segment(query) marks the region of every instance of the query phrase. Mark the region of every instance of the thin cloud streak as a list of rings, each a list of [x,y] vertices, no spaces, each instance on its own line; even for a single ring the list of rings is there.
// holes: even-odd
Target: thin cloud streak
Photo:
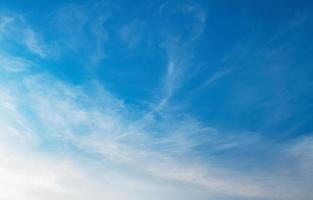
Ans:
[[[151,111],[144,112],[127,104],[110,92],[95,80],[77,86],[66,82],[48,73],[40,72],[34,73],[31,68],[42,64],[11,54],[1,47],[0,54],[0,199],[65,200],[69,199],[84,200],[89,198],[115,200],[155,200],[159,199],[170,200],[213,199],[228,200],[232,199],[279,200],[307,200],[313,195],[311,190],[313,174],[312,138],[308,136],[286,142],[276,142],[258,133],[246,131],[233,131],[205,125],[192,116],[173,112],[171,108],[171,100],[184,85],[193,66],[193,52],[189,51],[199,37],[204,33],[207,14],[197,4],[187,4],[175,10],[196,20],[189,25],[194,28],[188,35],[177,35],[175,31],[168,33],[162,44],[167,58],[161,90],[157,103],[153,104]],[[31,54],[46,60],[56,52],[63,53],[71,50],[89,50],[89,42],[95,45],[95,51],[88,52],[86,57],[91,66],[96,65],[105,58],[104,44],[110,36],[104,27],[107,17],[96,12],[96,18],[91,17],[93,13],[85,7],[67,5],[56,11],[55,27],[62,27],[61,39],[53,38],[51,43],[46,42],[23,20],[13,17],[0,17],[0,36],[9,41],[16,41]],[[217,72],[200,84],[200,90],[246,66],[240,65]],[[129,46],[136,45],[136,41],[131,40],[126,26],[124,42]],[[15,40],[13,36],[24,27],[26,31],[21,40]],[[171,11],[170,3],[165,3],[159,12]],[[46,51],[54,41],[58,44],[56,49]],[[243,54],[243,60],[251,54]],[[91,40],[86,32],[92,35]]]
[[[203,188],[199,194],[213,195],[213,197],[225,196],[235,196],[243,198],[281,199],[275,196],[275,191],[263,181],[255,179],[240,171],[236,172],[228,169],[210,167],[202,164],[185,154],[205,141],[189,141],[189,144],[184,142],[189,140],[193,137],[197,138],[197,131],[203,128],[191,121],[180,122],[171,121],[171,126],[164,124],[165,128],[160,130],[166,131],[164,138],[155,138],[148,133],[157,131],[158,127],[149,127],[145,124],[136,124],[136,127],[132,126],[132,121],[125,114],[125,106],[107,92],[94,94],[91,96],[99,96],[108,103],[101,104],[103,108],[93,107],[98,104],[88,97],[83,88],[76,88],[56,80],[52,76],[32,76],[21,78],[26,88],[20,88],[11,81],[5,84],[6,80],[1,80],[1,85],[6,86],[8,93],[1,93],[1,99],[7,99],[1,102],[2,113],[11,113],[11,115],[1,115],[1,135],[8,138],[9,143],[15,140],[12,136],[23,136],[24,131],[29,129],[27,138],[35,138],[24,145],[37,148],[42,144],[55,141],[59,147],[66,147],[65,151],[73,151],[77,148],[96,157],[100,157],[104,160],[97,166],[116,166],[125,170],[135,170],[139,172],[139,185],[142,179],[149,185],[156,179],[168,184],[172,182],[178,184],[173,191],[182,187],[189,185],[196,188]],[[61,192],[54,193],[55,188],[64,188],[62,183],[44,179],[42,183],[46,182],[53,185],[35,185],[42,184],[33,178],[34,187],[47,187],[47,195],[55,196],[56,195],[67,196]],[[216,145],[217,150],[227,148],[231,151],[237,149],[234,145],[222,140],[218,133],[216,138],[211,138]],[[166,153],[162,153],[156,149],[162,143],[168,146]],[[57,169],[42,166],[48,171],[42,173],[58,173]],[[280,198],[290,199],[294,197],[292,193],[287,193]],[[21,108],[33,114],[28,116],[16,108]],[[89,175],[86,175],[87,188],[91,184]],[[69,176],[67,181],[74,182],[77,178]],[[76,158],[68,157],[69,162],[75,162]],[[165,130],[177,130],[176,135]],[[183,155],[185,161],[179,159],[178,155]],[[142,199],[149,199],[152,193],[147,193],[147,197]],[[300,155],[306,156],[306,152],[301,150]],[[28,194],[36,199],[38,194]],[[97,187],[102,187],[103,182],[99,182]],[[84,171],[78,173],[85,173],[83,168],[74,170]],[[38,121],[39,127],[35,125],[33,121]],[[57,180],[64,175],[57,174]],[[13,181],[12,187],[19,187]],[[183,192],[176,194],[183,198]],[[305,172],[306,176],[311,176],[310,172]],[[229,142],[234,143],[236,136]],[[120,175],[127,179],[131,179],[125,175]],[[206,136],[210,139],[210,131]],[[182,145],[178,150],[176,145]],[[312,159],[304,161],[311,163]],[[266,176],[264,173],[256,176]],[[94,191],[101,197],[100,192]],[[19,199],[12,194],[12,198]],[[61,173],[68,173],[67,170]],[[144,178],[146,176],[151,178]]]
[[[33,54],[38,56],[42,58],[45,58],[52,55],[53,51],[53,47],[50,47],[41,40],[39,40],[39,35],[32,29],[30,25],[26,23],[26,21],[22,15],[19,15],[11,13],[1,13],[0,11],[0,41],[1,39],[4,44],[10,42],[8,41],[12,41],[17,43],[27,50]]]

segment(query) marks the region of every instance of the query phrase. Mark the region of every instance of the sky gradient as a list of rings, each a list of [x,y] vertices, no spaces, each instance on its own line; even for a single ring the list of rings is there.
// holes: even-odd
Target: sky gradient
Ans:
[[[156,0],[148,1],[140,0],[44,1],[0,0],[0,200],[13,200],[169,200],[311,200],[313,192],[313,1],[303,0],[237,0]]]

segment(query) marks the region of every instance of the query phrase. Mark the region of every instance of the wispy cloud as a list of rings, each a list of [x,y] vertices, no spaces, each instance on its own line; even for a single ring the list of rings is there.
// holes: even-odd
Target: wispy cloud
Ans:
[[[109,13],[103,13],[95,8],[91,6],[70,4],[65,4],[54,11],[54,17],[51,26],[57,28],[59,37],[54,38],[57,45],[58,50],[63,54],[68,55],[68,54],[72,55],[73,53],[77,55],[83,53],[82,57],[86,60],[86,64],[91,65],[97,65],[106,57],[105,48],[104,49],[105,43],[108,39],[109,35],[105,28],[105,24]]]
[[[163,109],[169,102],[172,97],[182,86],[186,79],[189,79],[188,75],[195,67],[193,63],[193,59],[194,55],[193,48],[196,44],[197,40],[201,37],[206,27],[207,14],[204,10],[199,4],[195,3],[189,3],[185,2],[180,4],[166,2],[160,6],[159,9],[160,14],[164,15],[166,13],[169,19],[165,21],[171,21],[173,16],[178,17],[183,17],[187,16],[191,20],[187,23],[183,25],[187,31],[179,31],[182,26],[176,27],[172,25],[176,23],[172,23],[171,25],[164,24],[164,29],[162,35],[164,38],[162,42],[162,45],[167,55],[167,61],[163,84],[163,96],[155,108],[157,112]]]
[[[52,17],[47,26],[56,30],[56,34],[48,38],[44,37],[44,32],[40,32],[34,28],[26,17],[15,13],[5,12],[0,12],[0,39],[4,45],[1,47],[4,50],[16,48],[17,44],[21,48],[41,58],[45,59],[50,58],[57,59],[70,55],[78,55],[80,51],[84,53],[82,57],[88,65],[96,65],[105,57],[104,44],[108,38],[108,34],[104,27],[107,15],[101,13],[90,8],[88,9],[83,6],[73,5],[65,5],[51,12]]]
[[[39,55],[40,57],[44,58],[48,56],[47,48],[43,46],[43,43],[38,41],[38,40],[33,30],[29,29],[25,31],[25,44],[29,50],[35,54]]]
[[[95,80],[75,85],[66,82],[44,71],[34,72],[30,70],[33,66],[45,65],[34,61],[39,58],[48,58],[53,54],[48,48],[54,46],[53,51],[86,56],[89,64],[97,65],[105,56],[104,43],[110,38],[105,26],[108,17],[92,7],[69,5],[63,6],[56,10],[52,26],[59,27],[57,35],[47,42],[20,16],[12,15],[0,15],[0,41],[9,45],[17,43],[33,55],[26,59],[22,54],[18,56],[8,50],[6,45],[0,46],[0,195],[0,199],[65,200],[69,199],[84,200],[89,198],[115,200],[152,200],[162,199],[167,200],[216,199],[225,200],[232,199],[279,200],[292,199],[307,200],[313,195],[311,190],[313,177],[312,138],[308,136],[286,142],[273,141],[260,133],[248,131],[234,131],[211,125],[206,125],[187,113],[177,113],[171,110],[171,100],[184,85],[195,66],[193,47],[206,29],[207,15],[199,4],[187,3],[178,5],[167,2],[159,9],[160,13],[168,12],[170,16],[187,16],[192,20],[182,28],[189,27],[187,33],[168,26],[160,31],[161,46],[167,58],[159,98],[150,111],[145,112],[124,102]],[[200,86],[200,90],[229,75],[249,62],[240,63],[251,55],[248,48],[240,52],[240,60],[235,66],[218,71],[204,81]],[[123,26],[119,36],[130,48],[138,43],[142,36],[132,37],[137,28],[144,24],[140,20]],[[233,63],[235,55],[226,58],[225,64]],[[25,30],[20,38],[15,37],[20,30]]]
[[[257,199],[291,199],[295,197],[295,193],[289,192],[279,197],[275,195],[275,187],[283,188],[287,191],[290,183],[297,191],[301,191],[301,185],[297,186],[292,184],[292,177],[284,184],[280,183],[277,178],[262,172],[254,173],[231,170],[226,167],[213,167],[220,161],[214,159],[212,163],[202,164],[201,157],[193,158],[192,152],[196,153],[198,147],[205,143],[209,143],[207,154],[212,156],[219,152],[227,152],[236,151],[236,147],[242,147],[247,133],[240,137],[233,135],[229,140],[215,128],[205,128],[195,120],[169,118],[164,120],[147,123],[136,122],[136,119],[132,119],[127,107],[112,95],[105,90],[94,87],[92,94],[81,87],[74,87],[58,80],[49,75],[23,75],[20,80],[25,86],[21,87],[12,80],[1,79],[1,86],[7,88],[1,92],[1,113],[11,113],[7,115],[1,115],[1,136],[6,138],[5,143],[1,143],[2,152],[7,152],[12,155],[11,159],[6,159],[1,166],[1,171],[6,174],[1,180],[8,192],[1,194],[3,198],[13,198],[17,199],[21,196],[38,199],[45,195],[49,198],[74,198],[83,199],[88,193],[92,192],[96,199],[103,197],[103,192],[99,188],[107,188],[107,192],[112,198],[121,199],[125,198],[136,191],[133,198],[140,199],[154,199],[153,188],[157,188],[159,192],[164,191],[163,198],[167,199],[174,195],[176,199],[203,198],[208,195],[216,198],[229,197]],[[310,167],[312,159],[307,159],[308,151],[301,149],[310,147],[310,143],[300,142],[295,144],[290,154],[304,160],[296,162]],[[95,163],[97,167],[97,172],[90,172],[103,174],[103,178],[94,179],[88,170],[91,166],[87,164],[87,168],[77,167],[75,163],[84,158],[84,154],[90,154],[90,163]],[[20,142],[28,149],[25,156],[21,156],[22,150],[15,149],[5,144]],[[56,144],[57,153],[67,157],[58,160],[45,144]],[[44,153],[39,153],[31,163],[26,157],[38,148],[42,149]],[[189,189],[193,197],[178,191],[187,186],[191,186],[196,189]],[[256,138],[247,143],[253,145],[263,145],[261,140]],[[268,178],[272,179],[271,184],[277,184],[273,188],[266,183]],[[139,175],[133,176],[124,174],[126,170]],[[233,157],[233,162],[244,162],[239,158]],[[303,189],[304,194],[299,197],[303,199],[308,193]],[[160,133],[162,137],[153,136],[155,132]],[[16,192],[10,192],[15,188],[21,188]],[[286,161],[293,158],[288,155]],[[305,176],[312,176],[309,171]],[[107,179],[113,180],[108,185]],[[83,153],[75,153],[73,157],[71,152],[78,152]],[[36,174],[29,173],[36,170]],[[73,188],[82,188],[80,191]],[[137,196],[143,192],[143,196]]]
[[[3,70],[13,72],[18,72],[27,71],[30,67],[34,67],[34,64],[31,62],[22,58],[17,57],[9,55],[0,51],[0,71],[1,69]]]
[[[44,58],[50,56],[53,51],[52,47],[48,47],[48,45],[41,40],[39,34],[37,34],[33,28],[28,24],[23,16],[13,13],[0,13],[0,36],[2,40],[2,43],[15,43],[20,45],[27,50],[32,53],[40,57]],[[8,44],[1,48],[3,48],[10,44]]]
[[[13,17],[2,15],[0,18],[0,32],[6,31],[5,30],[7,27],[14,19]]]

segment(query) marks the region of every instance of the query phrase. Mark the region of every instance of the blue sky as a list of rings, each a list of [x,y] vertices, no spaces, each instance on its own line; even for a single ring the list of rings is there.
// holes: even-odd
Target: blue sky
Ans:
[[[0,0],[0,199],[63,200],[71,199],[116,200],[206,200],[210,199],[221,200],[308,200],[312,197],[313,177],[313,103],[313,41],[313,2],[304,0],[244,1],[159,0],[147,1],[108,0],[98,1],[39,1]]]

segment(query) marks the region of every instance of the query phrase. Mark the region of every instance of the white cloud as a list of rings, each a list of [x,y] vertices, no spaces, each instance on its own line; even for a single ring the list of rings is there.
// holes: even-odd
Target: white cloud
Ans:
[[[39,55],[39,56],[44,58],[47,57],[47,51],[45,47],[44,47],[42,42],[39,42],[33,30],[29,29],[25,31],[25,36],[26,34],[25,40],[25,44],[29,50],[35,54]]]
[[[199,38],[200,38],[205,30],[207,19],[207,13],[201,6],[201,5],[194,2],[181,2],[179,3],[166,1],[159,8],[159,13],[164,19],[164,23],[160,31],[160,34],[162,38],[161,46],[164,49],[167,56],[167,62],[163,82],[163,88],[160,100],[154,107],[154,112],[159,112],[169,104],[171,99],[180,88],[182,88],[183,84],[190,79],[194,69],[197,65],[194,59],[194,52],[193,50]],[[180,17],[189,19],[185,23],[178,26],[173,19],[180,19]]]
[[[14,18],[10,16],[8,16],[2,15],[4,16],[0,16],[0,33],[6,30],[7,26],[14,20]]]
[[[288,148],[287,151],[290,155],[295,156],[293,157],[297,160],[298,166],[301,170],[299,171],[305,172],[307,177],[308,176],[308,174],[310,178],[313,174],[313,138],[311,137],[304,137],[297,141],[293,144],[292,143],[291,148]]]
[[[95,8],[82,5],[66,4],[56,10],[53,14],[54,16],[52,26],[57,30],[58,37],[54,39],[57,41],[59,51],[65,55],[72,54],[82,56],[89,66],[94,65],[98,65],[106,56],[105,48],[104,47],[105,43],[108,39],[108,34],[105,28],[105,24],[107,19],[107,14],[100,11]],[[79,53],[83,53],[82,55]]]
[[[106,198],[111,199],[175,199],[199,199],[208,197],[230,199],[234,198],[265,199],[293,199],[299,190],[305,193],[297,198],[305,200],[306,190],[301,190],[301,185],[297,186],[292,184],[292,178],[280,183],[283,176],[278,174],[274,176],[261,172],[256,173],[232,170],[228,167],[217,167],[211,166],[192,156],[197,146],[206,145],[212,153],[225,150],[234,151],[239,147],[250,148],[255,145],[262,145],[258,137],[248,138],[247,133],[243,133],[240,137],[231,134],[229,138],[214,128],[204,128],[196,120],[168,119],[164,121],[140,121],[133,119],[126,106],[108,92],[95,86],[89,85],[88,92],[82,87],[75,87],[59,81],[48,75],[24,75],[19,78],[23,86],[16,83],[14,79],[6,80],[2,78],[0,82],[2,89],[0,95],[0,131],[1,139],[0,148],[1,160],[0,171],[2,175],[0,179],[0,186],[6,190],[0,193],[0,198],[18,200],[22,198],[39,199],[84,199],[93,194],[94,199]],[[297,157],[304,157],[298,163],[311,163],[312,159],[307,159],[308,152],[296,150],[303,147],[302,142],[298,142],[292,151],[297,153]],[[235,162],[245,162],[238,158],[234,157]],[[284,191],[279,197],[274,193]],[[56,143],[55,147],[47,147],[53,143]],[[288,192],[291,186],[296,188]],[[305,149],[310,146],[305,143]],[[270,184],[265,180],[271,179]],[[162,137],[155,136],[161,133]],[[83,155],[89,155],[88,159]]]
[[[39,34],[28,24],[23,16],[11,13],[0,13],[0,40],[2,44],[7,44],[7,45],[16,44],[20,45],[27,50],[32,53],[43,58],[45,58],[52,55],[53,51],[52,47],[47,45],[44,41],[41,40]],[[1,51],[5,51],[5,45],[1,47]]]
[[[281,149],[274,144],[267,145],[277,155],[277,161],[265,165],[266,169],[235,169],[228,163],[237,162],[246,162],[251,165],[249,158],[259,156],[257,148],[266,144],[258,134],[248,132],[238,133],[226,133],[213,127],[206,127],[191,117],[174,116],[164,110],[158,119],[144,117],[139,120],[136,112],[96,83],[78,87],[63,82],[48,74],[35,74],[11,73],[26,71],[33,64],[29,61],[2,53],[0,59],[0,199],[62,200],[69,199],[83,200],[87,199],[130,200],[140,200],[169,199],[173,200],[206,199],[299,199],[306,200],[312,193],[309,187],[312,176],[312,138],[305,138],[292,144],[285,144]],[[89,13],[82,8],[69,6],[62,8],[57,16],[59,24],[69,39],[76,34],[80,36],[60,44],[77,45],[77,41],[85,37],[86,25],[95,38],[97,46],[94,58],[96,63],[103,58],[104,52],[102,44],[107,38],[107,34],[103,26],[106,19],[102,14],[94,23],[89,20]],[[190,60],[189,45],[179,45],[178,41],[169,39],[170,45],[164,45],[168,55],[168,64],[165,72],[163,94],[159,103],[152,113],[165,109],[169,100],[182,85],[188,74]],[[42,57],[47,57],[46,47],[32,29],[26,26],[15,25],[8,29],[14,18],[4,18],[0,23],[0,34],[14,33],[22,27],[27,28],[23,43],[30,51]],[[204,30],[206,15],[199,6],[192,5],[181,8],[184,12],[196,18],[198,28],[194,33],[198,38]],[[222,160],[223,152],[237,153],[238,147],[248,151],[256,149],[255,153],[246,159],[241,155],[232,156],[232,160],[227,163]],[[226,75],[232,71],[224,71],[207,80],[206,85]],[[285,162],[291,162],[288,170],[283,170]],[[270,168],[272,164],[278,165],[279,169]],[[204,152],[197,150],[205,147]],[[90,40],[85,40],[83,46]],[[190,41],[196,40],[191,37]]]
[[[20,72],[27,71],[30,67],[34,67],[34,64],[31,62],[22,58],[11,56],[5,53],[2,53],[0,50],[0,70],[3,70],[11,72]]]

